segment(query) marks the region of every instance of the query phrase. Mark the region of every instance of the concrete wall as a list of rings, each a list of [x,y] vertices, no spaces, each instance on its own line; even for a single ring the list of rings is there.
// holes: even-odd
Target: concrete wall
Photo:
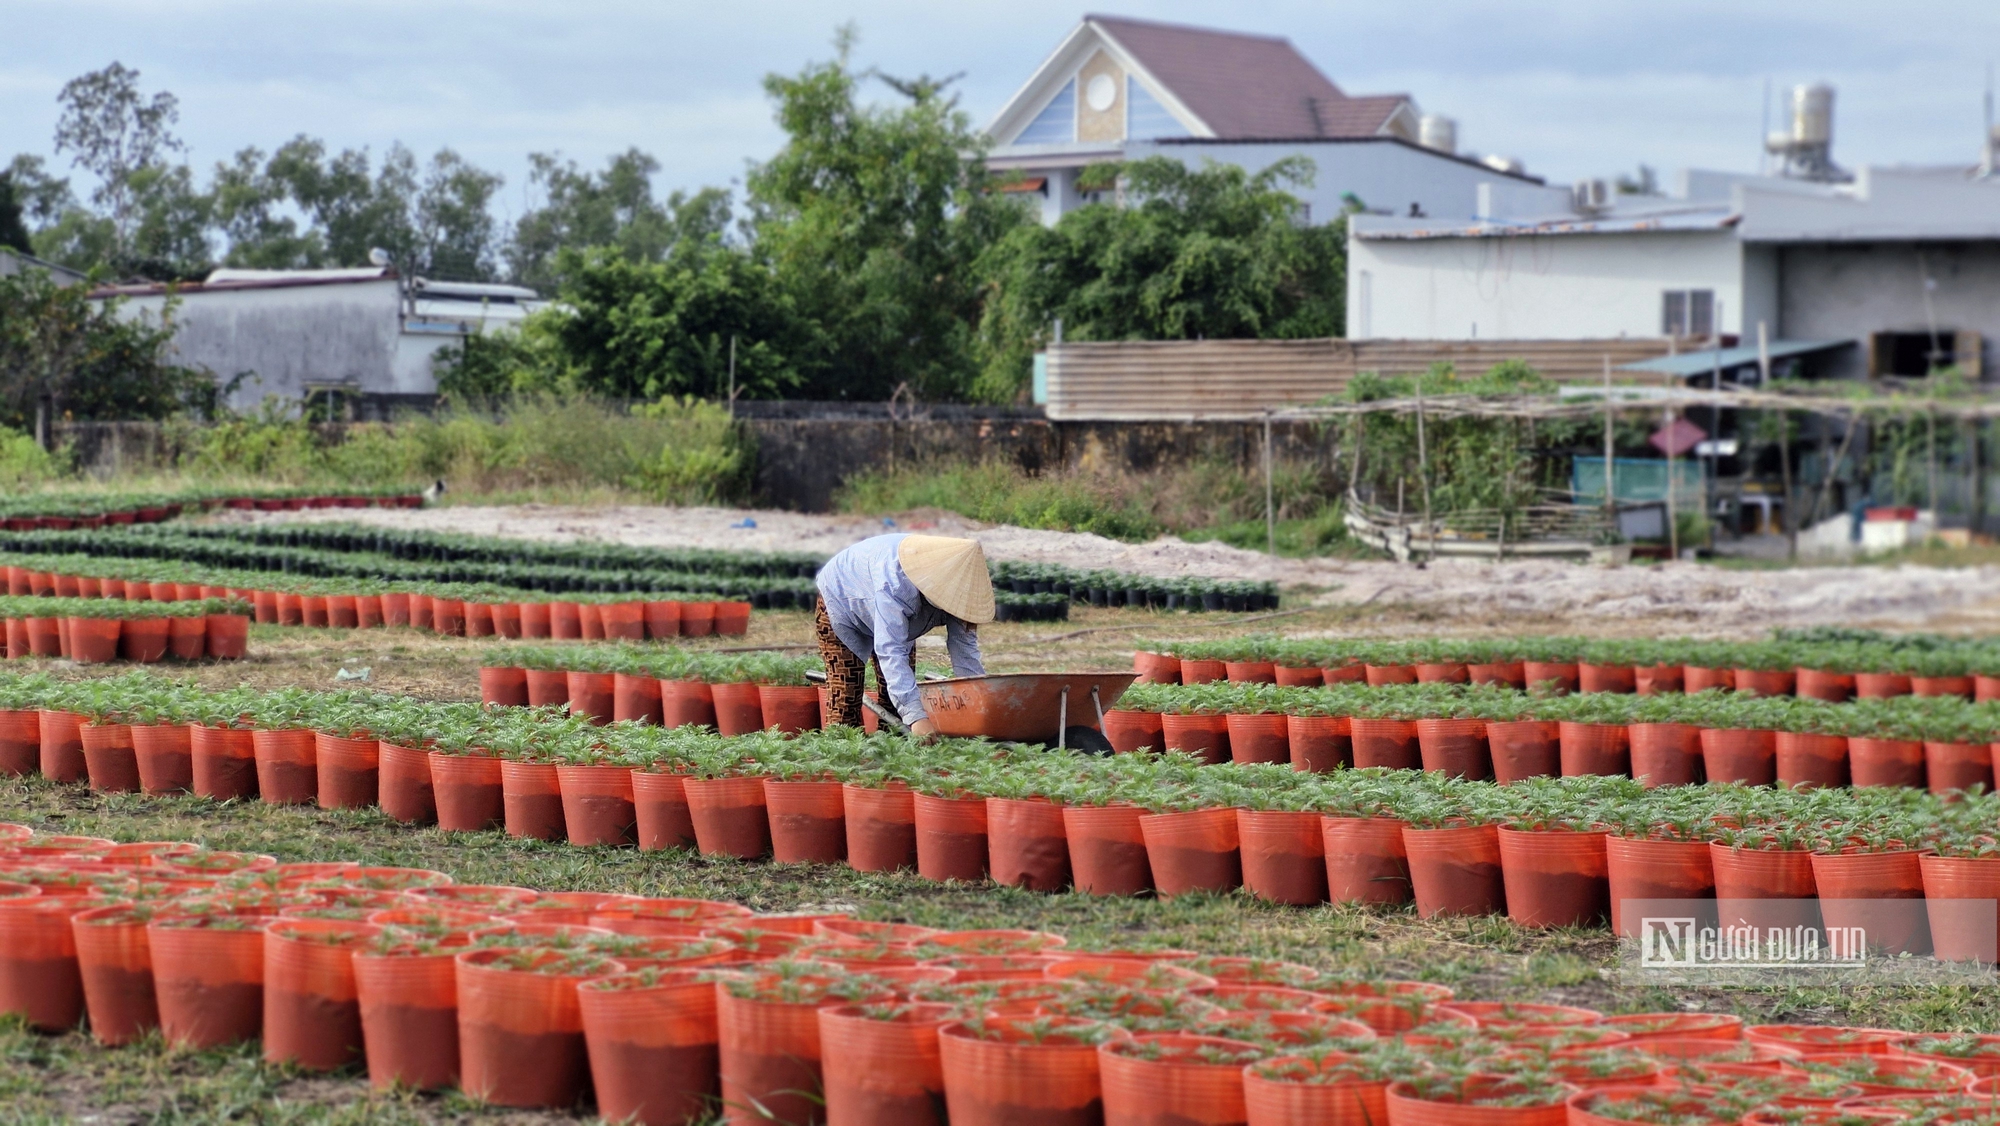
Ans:
[[[1722,303],[1723,332],[1742,332],[1745,270],[1740,244],[1728,230],[1708,231],[1422,239],[1349,239],[1349,292],[1368,294],[1367,324],[1350,324],[1353,337],[1452,340],[1473,338],[1586,339],[1660,336],[1664,290],[1711,288]]]
[[[1779,318],[1784,336],[1796,339],[1861,339],[1864,345],[1838,354],[1839,367],[1828,373],[1846,378],[1866,375],[1866,336],[1876,332],[1927,332],[1933,315],[1940,330],[1976,331],[1983,335],[1982,369],[1990,379],[2000,358],[1995,342],[2000,338],[2000,242],[1956,242],[1787,245],[1777,249],[1782,298]],[[1929,292],[1930,310],[1926,309],[1925,275],[1936,283]]]
[[[268,395],[299,400],[309,385],[348,384],[365,393],[392,394],[433,390],[398,377],[399,321],[399,283],[392,279],[344,284],[256,288],[182,295],[172,315],[177,328],[172,357],[174,363],[208,369],[223,383],[243,372],[252,372],[230,400],[231,407],[253,408]],[[164,297],[126,298],[122,307],[130,316],[161,317]]]

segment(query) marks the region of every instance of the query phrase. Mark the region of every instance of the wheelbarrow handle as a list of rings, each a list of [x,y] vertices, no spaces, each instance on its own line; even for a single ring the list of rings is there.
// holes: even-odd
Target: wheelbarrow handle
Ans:
[[[862,702],[863,706],[876,715],[883,726],[895,732],[907,733],[907,726],[901,721],[900,717],[887,707],[864,695]]]

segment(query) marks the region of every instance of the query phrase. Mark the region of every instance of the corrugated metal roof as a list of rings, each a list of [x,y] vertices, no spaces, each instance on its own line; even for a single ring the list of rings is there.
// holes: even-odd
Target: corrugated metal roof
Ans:
[[[1295,341],[1237,340],[1054,344],[1048,351],[1048,417],[1053,420],[1110,420],[1127,421],[1250,418],[1272,409],[1309,404],[1342,393],[1357,372],[1401,374],[1425,371],[1434,363],[1451,362],[1467,373],[1481,373],[1504,360],[1519,359],[1558,382],[1601,382],[1606,361],[1615,367],[1668,353],[1666,339],[1453,341],[1318,339]]]
[[[1355,238],[1377,240],[1416,240],[1493,237],[1546,236],[1622,233],[1680,232],[1726,229],[1735,225],[1741,216],[1725,208],[1589,218],[1575,215],[1516,220],[1476,220],[1469,222],[1444,222],[1383,217],[1354,217],[1353,233]]]
[[[1718,349],[1709,348],[1620,365],[1618,370],[1656,374],[1684,378],[1720,370],[1726,370],[1758,363],[1759,351],[1753,344]],[[1772,341],[1768,348],[1771,359],[1777,360],[1845,348],[1855,344],[1854,340],[1832,340],[1828,341]]]

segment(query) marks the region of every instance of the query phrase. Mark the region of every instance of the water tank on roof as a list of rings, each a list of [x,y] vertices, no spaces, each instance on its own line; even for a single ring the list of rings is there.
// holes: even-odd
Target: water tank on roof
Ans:
[[[1523,175],[1525,168],[1524,162],[1516,158],[1495,154],[1491,154],[1484,157],[1481,161],[1483,165],[1501,173],[1512,175]]]
[[[1427,114],[1420,117],[1419,142],[1423,147],[1447,154],[1457,154],[1456,121],[1451,117],[1435,114]]]
[[[1831,139],[1834,92],[1832,87],[1823,83],[1796,86],[1793,93],[1792,141],[1798,144],[1830,145]]]

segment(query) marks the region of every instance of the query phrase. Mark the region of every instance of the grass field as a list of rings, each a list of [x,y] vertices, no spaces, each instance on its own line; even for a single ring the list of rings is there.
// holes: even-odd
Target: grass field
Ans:
[[[1737,989],[1650,986],[1610,972],[1618,952],[1605,931],[1528,932],[1501,919],[1419,920],[1410,912],[1334,906],[1305,910],[1266,905],[1243,895],[1110,900],[857,873],[843,867],[794,867],[519,841],[498,832],[460,835],[404,827],[377,813],[95,793],[36,780],[0,782],[0,818],[45,830],[131,840],[168,839],[271,854],[287,861],[339,859],[442,870],[460,881],[729,899],[766,911],[840,908],[864,917],[946,927],[1025,927],[1058,931],[1076,947],[1158,945],[1280,958],[1355,974],[1399,976],[1444,982],[1468,999],[1548,1000],[1621,1012],[1681,1008],[1735,1012],[1753,1021],[1813,1021],[1931,1030],[2000,1028],[2000,995],[1988,977],[1881,984],[1779,984]],[[223,1052],[172,1052],[156,1039],[119,1050],[100,1049],[81,1033],[53,1037],[31,1033],[11,1019],[0,1027],[0,1122],[533,1122],[574,1120],[567,1116],[480,1108],[455,1095],[370,1095],[364,1075],[310,1076],[262,1064],[254,1044]],[[476,699],[477,656],[488,644],[399,631],[371,633],[257,627],[249,661],[188,670],[201,684],[333,687],[339,669],[371,669],[367,686],[434,699]],[[1128,667],[1131,648],[1150,633],[1214,636],[1280,626],[1292,630],[1392,629],[1409,622],[1392,613],[1363,620],[1331,611],[1232,625],[1193,619],[1133,632],[1122,627],[1133,615],[1084,610],[1072,624],[995,625],[982,631],[993,669]],[[809,625],[802,614],[758,614],[749,637],[700,644],[802,644]],[[87,673],[50,662],[17,662],[56,668],[65,676]]]

